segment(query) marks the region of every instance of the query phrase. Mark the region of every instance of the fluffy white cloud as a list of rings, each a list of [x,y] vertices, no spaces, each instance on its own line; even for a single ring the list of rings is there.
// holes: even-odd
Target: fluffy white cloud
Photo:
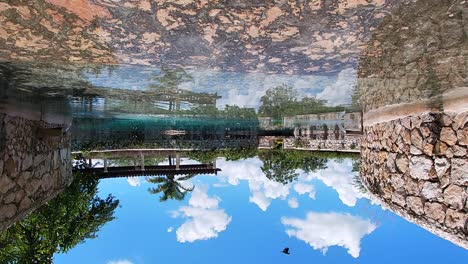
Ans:
[[[314,189],[313,185],[309,184],[301,183],[303,182],[299,182],[295,184],[294,185],[294,189],[297,193],[301,195],[304,194],[309,193],[309,197],[312,199],[315,199],[315,195],[316,193]]]
[[[351,99],[353,91],[353,87],[355,86],[357,78],[356,77],[356,70],[351,68],[342,70],[338,75],[338,78],[336,82],[329,86],[315,96],[319,99],[327,100],[327,104],[334,106],[342,104],[347,104],[351,103]]]
[[[173,227],[172,226],[168,228],[167,231],[169,233],[171,233],[173,231]]]
[[[207,193],[208,188],[206,187],[208,186],[199,185],[192,193],[191,199],[189,200],[189,204],[193,207],[195,207],[207,209],[214,209],[218,207],[218,204],[220,200],[218,197],[209,197]]]
[[[325,254],[330,246],[340,246],[346,248],[349,254],[355,258],[359,257],[360,251],[360,241],[365,235],[369,234],[375,230],[377,226],[368,220],[363,219],[349,214],[333,213],[323,213],[309,212],[305,219],[282,217],[281,222],[286,228],[286,233],[290,236],[295,237],[309,244],[314,250],[320,250]]]
[[[130,184],[129,185],[136,187],[136,186],[140,186],[141,184],[140,179],[137,177],[130,177],[126,179],[128,180],[126,181]]]
[[[288,201],[288,204],[290,208],[298,208],[299,206],[299,204],[297,198],[293,197],[294,198],[290,198]]]
[[[271,203],[271,199],[267,197],[266,197],[264,193],[260,191],[254,191],[250,197],[249,196],[249,201],[257,205],[262,211],[266,211]]]
[[[257,158],[252,158],[239,161],[226,161],[220,158],[217,162],[218,167],[222,168],[222,171],[218,175],[222,177],[226,177],[229,184],[236,185],[243,180],[247,181],[252,195],[249,197],[249,201],[256,204],[261,210],[266,211],[273,199],[286,199],[289,193],[290,184],[286,185],[268,179],[261,170],[263,163]]]
[[[132,264],[134,263],[126,259],[121,259],[123,260],[109,261],[108,260],[107,264]]]
[[[219,232],[224,231],[231,220],[231,217],[227,215],[223,209],[219,209],[218,206],[220,199],[216,197],[209,197],[207,194],[207,187],[203,186],[197,186],[193,193],[189,202],[189,206],[183,206],[176,212],[171,213],[173,217],[183,217],[188,219],[176,230],[177,241],[182,242],[193,242],[197,240],[206,240],[212,238],[217,237]]]
[[[336,190],[338,194],[340,199],[345,205],[350,206],[355,206],[358,199],[363,198],[367,198],[367,196],[361,192],[354,186],[353,182],[353,178],[356,173],[352,171],[352,161],[348,159],[342,160],[344,161],[330,160],[327,163],[327,167],[326,169],[311,173],[300,172],[299,180],[304,181],[309,181],[315,179],[321,180],[324,184]]]

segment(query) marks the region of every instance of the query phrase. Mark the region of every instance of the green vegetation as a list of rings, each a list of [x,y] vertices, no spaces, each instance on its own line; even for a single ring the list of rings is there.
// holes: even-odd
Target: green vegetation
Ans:
[[[366,193],[367,191],[367,190],[363,183],[359,173],[361,164],[360,163],[360,159],[353,159],[353,164],[352,162],[353,167],[352,171],[354,172],[358,172],[353,178],[353,185],[362,193]]]
[[[0,263],[52,263],[54,254],[66,252],[85,240],[96,238],[98,232],[102,226],[114,219],[114,211],[119,204],[119,200],[115,199],[112,195],[102,198],[97,195],[99,180],[91,175],[80,174],[76,174],[73,182],[64,192],[60,194],[46,205],[33,212],[20,222],[16,223],[0,235]]]
[[[226,105],[224,109],[220,110],[214,105],[209,106],[205,106],[197,106],[189,110],[188,109],[180,112],[187,115],[197,115],[228,119],[233,120],[253,120],[258,123],[256,111],[252,108],[242,108],[238,106],[234,106]]]
[[[283,117],[288,116],[317,113],[336,112],[343,111],[347,108],[343,106],[334,106],[336,107],[326,106],[326,100],[321,100],[311,97],[306,97],[299,101],[297,92],[293,88],[286,85],[282,85],[267,90],[265,95],[261,97],[261,105],[259,109],[259,116],[264,117],[273,117],[276,125],[282,122]]]
[[[166,66],[162,66],[160,74],[155,74],[151,76],[150,81],[156,82],[148,86],[152,89],[164,90],[167,89],[177,89],[180,84],[193,80],[193,77],[184,70],[183,68],[171,66],[172,67]]]
[[[262,169],[268,179],[285,184],[295,181],[298,176],[297,169],[301,169],[307,172],[311,172],[326,168],[326,164],[327,158],[320,157],[309,151],[285,150],[261,150],[258,155],[263,164]]]
[[[256,156],[258,152],[257,148],[230,148],[226,149],[220,149],[209,151],[193,151],[188,153],[188,158],[198,161],[202,163],[207,163],[212,162],[215,158],[219,157],[223,157],[230,161],[241,160],[249,158],[252,158]]]
[[[159,199],[161,203],[170,199],[179,200],[179,201],[184,199],[187,193],[193,191],[194,187],[188,188],[184,187],[179,181],[184,181],[189,179],[195,176],[195,174],[191,174],[189,175],[177,178],[173,175],[150,177],[147,178],[147,181],[159,185],[155,188],[149,188],[148,190],[151,194],[155,194],[162,193]]]

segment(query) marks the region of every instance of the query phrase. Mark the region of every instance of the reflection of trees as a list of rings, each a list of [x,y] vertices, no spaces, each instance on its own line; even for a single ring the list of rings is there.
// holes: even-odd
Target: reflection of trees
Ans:
[[[211,117],[222,118],[230,120],[250,120],[254,122],[254,123],[258,123],[256,111],[252,108],[242,108],[238,106],[234,105],[225,105],[225,108],[221,110],[217,108],[217,107],[213,105],[209,106],[205,105],[200,105],[188,110],[183,111],[183,113],[193,115],[202,115]]]
[[[147,178],[147,181],[159,185],[155,188],[149,188],[148,190],[151,194],[155,194],[162,193],[160,200],[161,202],[166,201],[169,199],[182,200],[184,199],[187,192],[193,191],[194,187],[188,188],[184,187],[181,183],[181,181],[185,181],[195,176],[195,174],[191,174],[177,178],[173,175],[150,177]]]
[[[262,170],[268,179],[285,184],[289,183],[297,179],[298,175],[296,172],[297,168],[307,172],[311,172],[326,168],[326,164],[327,158],[320,157],[311,152],[290,150],[289,151],[281,150],[270,150],[266,151],[260,151],[259,156],[263,163]]]
[[[176,89],[181,84],[193,80],[193,77],[184,70],[183,68],[177,67],[162,66],[160,74],[155,74],[151,76],[150,80],[157,83],[150,84],[149,87],[155,89]]]
[[[259,116],[273,117],[276,120],[282,120],[283,117],[296,115],[318,113],[342,111],[346,109],[342,106],[331,107],[325,105],[326,100],[320,100],[313,97],[306,97],[299,101],[297,92],[293,88],[286,85],[282,85],[267,90],[265,95],[261,97],[261,105],[259,108]]]
[[[353,180],[353,186],[357,188],[361,193],[366,193],[367,191],[367,190],[363,184],[360,174],[360,165],[361,167],[360,159],[353,159],[352,164],[352,172],[356,172],[358,173],[354,175]]]
[[[46,205],[40,208],[21,221],[12,226],[6,231],[0,235],[0,263],[52,263],[54,253],[63,253],[68,251],[86,239],[91,239],[96,238],[99,230],[103,225],[114,219],[114,211],[120,202],[110,195],[103,199],[97,195],[99,180],[91,175],[77,174],[73,182],[64,192],[60,194]]]
[[[258,148],[252,147],[254,148],[232,148],[220,149],[209,151],[199,151],[201,150],[190,152],[188,154],[188,158],[198,161],[202,163],[208,163],[212,161],[218,157],[224,157],[228,161],[245,160],[243,159],[252,158],[256,156],[258,152]]]

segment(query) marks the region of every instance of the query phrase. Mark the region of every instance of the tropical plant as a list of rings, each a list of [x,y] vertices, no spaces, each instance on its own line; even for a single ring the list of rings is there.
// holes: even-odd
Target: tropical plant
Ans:
[[[147,181],[159,185],[155,188],[149,188],[148,190],[151,194],[155,194],[162,193],[162,196],[160,196],[160,202],[166,201],[170,199],[180,200],[184,199],[187,192],[193,191],[194,187],[188,188],[184,187],[181,183],[181,181],[185,181],[195,176],[195,174],[190,174],[185,176],[179,177],[176,179],[174,175],[150,177],[147,178]]]

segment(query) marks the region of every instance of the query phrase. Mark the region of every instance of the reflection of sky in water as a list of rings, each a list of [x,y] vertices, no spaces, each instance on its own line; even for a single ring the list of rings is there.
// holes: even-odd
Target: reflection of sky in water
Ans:
[[[101,181],[100,190],[102,194],[113,193],[122,203],[116,213],[117,219],[103,227],[97,239],[87,241],[73,249],[66,255],[58,255],[55,259],[57,263],[153,263],[157,260],[173,260],[177,262],[196,263],[220,261],[224,263],[301,263],[305,259],[320,263],[378,263],[439,262],[438,257],[450,254],[451,259],[464,259],[467,255],[466,251],[381,208],[370,201],[353,186],[352,160],[348,159],[327,161],[327,169],[312,173],[300,172],[299,181],[285,185],[268,180],[260,170],[261,162],[257,157],[239,161],[217,160],[217,166],[223,170],[216,176],[212,175],[198,176],[191,179],[197,188],[181,202],[171,201],[160,203],[158,195],[151,195],[146,191],[152,185],[141,179],[114,179]],[[287,256],[279,252],[286,246],[291,248],[291,255]]]
[[[342,71],[336,76],[300,75],[288,75],[257,73],[243,73],[221,72],[206,70],[188,70],[187,72],[193,77],[192,81],[181,84],[179,88],[196,92],[216,93],[223,98],[217,100],[217,107],[223,107],[227,104],[245,107],[258,108],[260,104],[260,99],[268,89],[284,84],[293,87],[298,93],[300,99],[306,96],[327,100],[330,105],[346,104],[350,103],[352,91],[352,89],[356,82],[356,71],[350,68]],[[119,89],[142,90],[148,89],[149,81],[152,74],[159,74],[159,70],[155,68],[131,66],[119,67],[110,71],[105,69],[99,74],[85,74],[92,84],[98,86]]]

